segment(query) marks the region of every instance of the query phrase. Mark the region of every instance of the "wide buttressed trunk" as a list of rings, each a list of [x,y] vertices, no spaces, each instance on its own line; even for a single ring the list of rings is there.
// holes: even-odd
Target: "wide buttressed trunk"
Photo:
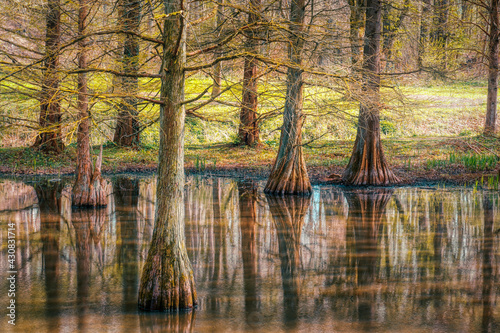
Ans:
[[[303,79],[301,66],[304,41],[302,37],[304,26],[305,4],[304,0],[291,0],[290,30],[294,33],[290,36],[289,59],[293,67],[289,67],[287,75],[287,89],[279,149],[278,154],[273,166],[264,191],[269,194],[296,194],[307,195],[311,194],[312,189],[307,172],[302,146],[302,128],[304,117],[302,112],[303,102]]]
[[[61,126],[61,120],[62,116],[60,102],[60,94],[59,89],[60,79],[58,74],[59,60],[59,52],[61,32],[61,13],[59,0],[48,0],[47,4],[46,25],[45,54],[45,58],[43,76],[40,97],[40,112],[39,123],[40,129],[35,141],[34,146],[45,152],[61,153],[64,149],[64,144],[62,139]]]
[[[489,58],[488,81],[487,108],[484,131],[484,135],[494,135],[496,131],[497,111],[498,80],[499,66],[499,15],[498,10],[499,0],[491,0],[491,7],[489,11],[490,15],[490,25],[488,54]]]
[[[257,61],[254,56],[259,52],[258,42],[255,38],[260,33],[255,30],[259,28],[253,28],[248,31],[248,37],[246,43],[246,50],[249,54],[245,57],[244,66],[242,96],[242,107],[240,113],[239,137],[240,143],[248,146],[252,146],[259,143],[259,128],[257,119],[258,117],[257,112],[258,102],[257,79],[258,75],[257,68]],[[261,11],[261,0],[250,0],[248,19],[248,26],[251,26],[258,22]]]
[[[185,212],[184,201],[184,128],[185,112],[183,104],[184,92],[185,41],[186,37],[185,4],[183,0],[178,0],[170,2],[165,2],[165,11],[166,17],[164,27],[164,47],[161,72],[162,76],[160,120],[160,142],[156,206],[155,225],[151,244],[143,270],[140,284],[138,304],[140,309],[151,311],[175,311],[193,308],[196,304],[196,293],[192,268],[188,256],[185,244],[184,221]]]
[[[140,131],[138,117],[138,102],[137,98],[138,90],[138,77],[130,77],[121,77],[121,93],[123,97],[119,104],[119,111],[113,140],[117,145],[124,146],[135,146],[140,144]],[[121,0],[120,8],[123,30],[127,32],[137,33],[139,31],[141,15],[141,1],[133,0]],[[138,73],[139,60],[139,44],[138,37],[131,34],[126,34],[123,46],[122,67],[124,72],[133,75]]]
[[[398,181],[397,177],[393,174],[388,165],[384,156],[380,138],[380,45],[381,23],[381,6],[379,0],[367,0],[366,21],[363,67],[363,98],[360,105],[357,134],[352,155],[343,175],[343,179],[346,184],[353,185],[388,185]]]
[[[87,85],[87,76],[85,72],[78,73],[78,103],[77,101],[78,115],[77,148],[77,159],[76,180],[72,192],[72,206],[85,207],[107,206],[107,193],[108,183],[101,176],[102,152],[102,147],[94,169],[93,171],[90,149],[90,118]],[[86,33],[87,20],[89,16],[90,4],[89,0],[80,0],[79,5],[78,28],[78,35],[80,39],[78,42],[78,51],[77,56],[79,70],[86,70],[88,65],[87,58],[88,38],[84,37]]]

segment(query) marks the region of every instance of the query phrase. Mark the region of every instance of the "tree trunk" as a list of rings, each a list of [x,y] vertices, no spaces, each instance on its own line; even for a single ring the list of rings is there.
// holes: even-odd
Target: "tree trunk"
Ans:
[[[363,99],[360,104],[357,135],[355,140],[353,152],[348,165],[343,175],[343,179],[346,184],[355,185],[387,185],[398,181],[390,169],[385,159],[380,138],[380,79],[379,75],[380,69],[380,45],[381,23],[381,11],[380,0],[368,0],[367,5],[365,38],[363,68]]]
[[[418,56],[417,63],[418,61],[418,67],[421,68],[423,67],[423,58],[425,54],[426,47],[428,36],[429,15],[430,11],[430,0],[422,0],[422,6],[420,20],[420,33],[419,37]]]
[[[303,83],[302,70],[299,68],[302,63],[302,56],[304,41],[302,37],[304,26],[305,4],[305,0],[292,0],[291,5],[290,24],[289,29],[292,33],[290,36],[290,41],[288,53],[290,62],[295,67],[289,67],[287,75],[287,89],[278,155],[275,161],[265,188],[265,192],[269,194],[310,194],[312,191],[307,171],[302,149],[302,127],[305,116],[302,114],[303,98]]]
[[[241,144],[252,146],[259,143],[259,129],[257,121],[258,94],[257,89],[257,62],[253,55],[259,53],[258,41],[254,39],[259,34],[257,30],[251,29],[248,33],[246,48],[248,56],[245,56],[244,65],[244,71],[242,93],[242,108],[240,112],[239,139]],[[250,0],[248,20],[248,26],[251,26],[258,22],[261,11],[261,0]]]
[[[213,85],[211,95],[213,99],[220,94],[221,83],[222,63],[218,61],[215,65],[213,69]],[[224,20],[223,11],[224,0],[219,0],[217,3],[217,8],[216,33],[218,38],[220,38],[220,34],[222,29],[222,25]],[[221,46],[215,49],[214,54],[216,58],[221,55]]]
[[[392,50],[395,38],[410,8],[410,0],[404,0],[403,8],[399,9],[400,12],[396,19],[391,19],[391,13],[390,9],[392,5],[388,4],[385,5],[383,11],[383,37],[384,35],[382,51],[384,55],[384,70],[386,70],[388,64],[392,63]]]
[[[438,51],[438,55],[440,55],[440,69],[444,71],[447,67],[447,57],[446,50],[448,38],[448,12],[449,8],[448,0],[434,0],[435,12],[435,30],[433,34],[433,38]]]
[[[124,95],[119,105],[119,112],[113,140],[117,145],[130,147],[135,146],[140,144],[140,138],[139,123],[137,118],[138,114],[138,101],[136,97],[138,93],[138,77],[121,77],[121,93]],[[123,47],[122,68],[124,73],[134,74],[138,74],[139,52],[139,46],[138,37],[126,33]],[[141,15],[141,1],[135,0],[122,0],[119,6],[122,6],[121,13],[122,15],[121,19],[124,31],[137,33],[139,31]]]
[[[364,12],[365,0],[349,0],[350,12],[350,34],[351,56],[351,65],[354,66],[358,65],[362,58],[362,31],[364,27]]]
[[[90,153],[90,118],[88,102],[87,83],[87,78],[86,73],[79,73],[77,81],[78,85],[78,103],[77,101],[78,115],[77,150],[77,162],[76,179],[72,193],[72,205],[81,207],[86,206],[103,206],[107,205],[107,190],[108,184],[101,176],[102,148],[96,163],[95,170],[92,170],[92,163]],[[81,39],[78,42],[78,51],[77,56],[79,69],[83,70],[87,68],[87,44],[88,38],[83,37],[86,33],[87,18],[89,14],[90,4],[89,0],[79,0],[78,35]]]
[[[494,135],[496,132],[497,108],[498,81],[499,65],[499,12],[498,14],[499,6],[499,0],[491,0],[491,6],[489,11],[490,17],[489,41],[488,54],[489,58],[488,81],[487,108],[484,131],[484,135]]]
[[[34,146],[45,152],[61,153],[64,149],[64,144],[62,139],[61,126],[61,118],[62,116],[60,104],[59,86],[60,80],[58,73],[59,61],[59,52],[61,32],[61,23],[60,0],[48,0],[47,4],[46,25],[45,54],[44,71],[41,91],[40,106],[40,116],[39,121],[40,131],[36,138]]]
[[[139,307],[144,310],[174,311],[193,308],[196,304],[196,294],[192,268],[187,253],[185,244],[184,221],[185,212],[184,199],[184,130],[185,110],[182,104],[184,100],[184,78],[186,27],[184,0],[176,0],[169,2],[165,2],[165,13],[167,17],[164,24],[164,47],[161,72],[162,76],[160,118],[160,141],[155,225],[151,244],[142,274],[139,293]]]
[[[294,196],[282,197],[266,196],[277,233],[281,268],[285,322],[288,329],[294,329],[297,322],[299,306],[300,284],[300,239],[305,217],[307,213],[310,203],[310,197],[300,197]]]

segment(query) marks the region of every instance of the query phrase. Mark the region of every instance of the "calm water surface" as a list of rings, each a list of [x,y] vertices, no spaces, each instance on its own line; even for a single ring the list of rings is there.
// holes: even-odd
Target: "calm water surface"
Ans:
[[[162,331],[225,332],[249,331],[260,332],[356,332],[500,332],[500,230],[499,193],[460,188],[443,189],[414,187],[377,190],[356,190],[333,187],[316,187],[311,198],[291,197],[266,197],[262,192],[263,183],[225,178],[188,178],[186,189],[186,244],[192,261],[200,305],[195,311],[178,315],[138,312],[136,302],[141,270],[153,230],[156,183],[154,177],[120,177],[113,180],[109,206],[103,209],[72,211],[65,184],[56,180],[35,182],[0,181],[1,286],[0,303],[2,310],[0,332],[158,332]],[[17,242],[16,327],[7,324],[8,288],[8,223],[15,223]]]

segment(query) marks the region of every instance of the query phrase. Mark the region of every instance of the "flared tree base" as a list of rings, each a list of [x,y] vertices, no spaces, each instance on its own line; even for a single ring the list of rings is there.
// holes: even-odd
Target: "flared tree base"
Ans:
[[[173,250],[165,249],[165,253],[160,249],[151,247],[149,255],[144,267],[139,294],[138,306],[141,310],[148,311],[166,311],[173,312],[193,309],[197,304],[195,287],[192,269],[188,258],[187,253],[179,253],[175,254]],[[152,255],[151,252],[158,252]],[[177,250],[181,252],[185,251]]]
[[[301,152],[297,152],[295,158],[291,161],[287,161],[284,159],[277,161],[268,179],[264,192],[271,195],[309,195],[312,193],[312,189],[303,157]]]
[[[48,153],[59,154],[63,152],[65,148],[65,146],[61,138],[55,135],[50,135],[50,133],[43,133],[38,135],[35,142],[32,147],[44,153]]]
[[[99,207],[106,206],[108,202],[108,193],[109,183],[99,175],[98,177],[94,177],[90,183],[83,180],[76,182],[73,188],[72,195],[72,206],[77,207]]]

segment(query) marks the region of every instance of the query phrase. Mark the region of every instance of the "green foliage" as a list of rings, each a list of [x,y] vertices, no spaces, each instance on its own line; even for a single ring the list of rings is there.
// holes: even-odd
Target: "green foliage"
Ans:
[[[495,155],[482,155],[478,154],[458,155],[454,153],[450,153],[448,159],[433,159],[427,160],[426,165],[427,169],[443,168],[451,166],[456,165],[462,166],[469,171],[473,172],[480,171],[491,170],[495,169],[499,158]]]

